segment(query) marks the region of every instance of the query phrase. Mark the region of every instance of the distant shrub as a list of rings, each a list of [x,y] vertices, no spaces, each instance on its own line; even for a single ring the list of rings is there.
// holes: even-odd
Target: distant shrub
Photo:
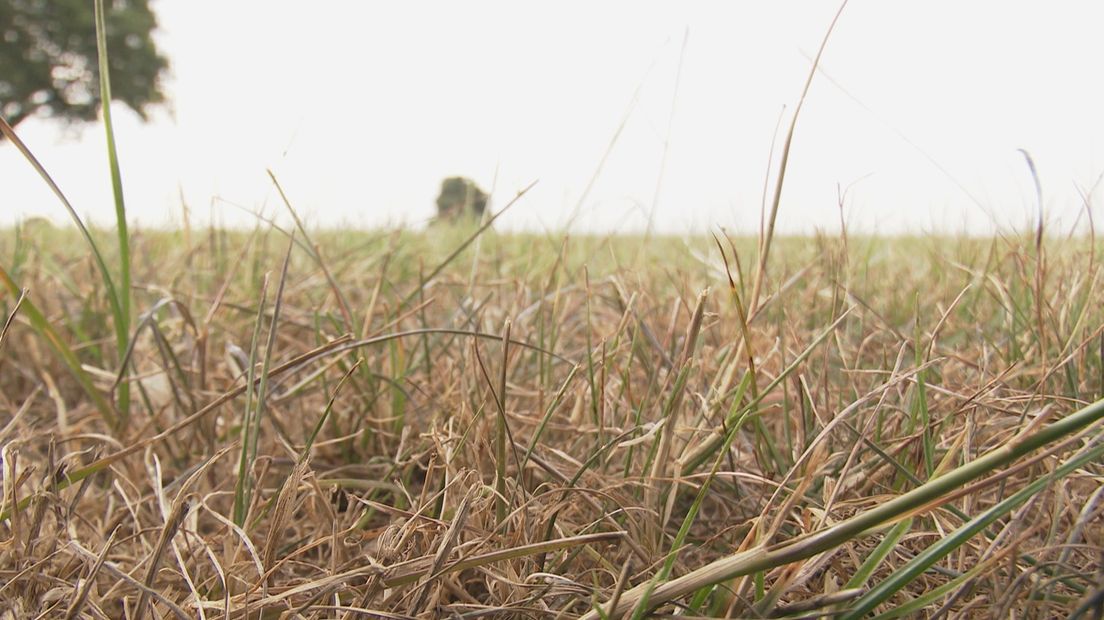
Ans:
[[[481,220],[488,201],[488,195],[473,181],[465,177],[449,177],[442,181],[440,193],[436,201],[438,213],[435,221],[453,223],[466,219]]]

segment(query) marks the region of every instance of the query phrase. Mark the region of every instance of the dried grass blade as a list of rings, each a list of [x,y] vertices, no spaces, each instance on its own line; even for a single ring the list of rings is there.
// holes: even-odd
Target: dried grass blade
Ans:
[[[294,220],[297,229],[306,242],[302,245],[322,271],[337,301],[345,323],[345,330],[351,333],[355,328],[349,303],[325,263],[317,246],[312,240],[297,213],[292,206],[283,188],[278,181],[274,173],[270,169],[266,171],[276,188],[284,204]]]
[[[82,584],[71,602],[69,607],[66,612],[63,620],[73,620],[78,617],[85,603],[97,576],[105,561],[108,553],[114,543],[119,527],[115,527],[105,542],[102,551],[96,558]]]
[[[149,600],[150,593],[154,592],[153,585],[164,554],[176,533],[182,524],[190,509],[190,505],[181,494],[174,503],[172,512],[162,528],[156,545],[148,560],[148,564],[141,591],[135,609],[135,617],[141,619],[145,614],[146,606]]]
[[[111,562],[102,562],[101,570],[105,570],[117,579],[138,590],[145,593],[151,598],[164,605],[176,617],[181,620],[195,620],[175,603],[159,592],[151,589],[131,576]],[[85,561],[95,564],[98,560],[98,556],[74,541],[70,541],[69,546]]]
[[[16,285],[4,268],[0,265],[0,280],[13,296],[19,296],[22,301],[20,305],[32,327],[43,337],[65,365],[94,405],[107,425],[113,429],[117,427],[118,417],[113,407],[93,384],[91,379],[72,350],[47,319],[31,300],[24,299],[22,289]]]
[[[823,38],[806,80],[784,141],[768,224],[765,235],[761,240],[761,249],[748,311],[749,316],[755,316],[758,310],[761,291],[764,279],[782,193],[793,138],[797,122],[810,87],[831,34],[838,20],[847,4],[847,0],[843,0]]]
[[[1038,449],[1067,437],[1104,418],[1104,398],[1026,437],[1018,438],[981,456],[976,459],[895,498],[822,530],[768,547],[761,546],[717,560],[677,578],[654,587],[651,581],[625,593],[621,605],[611,617],[617,617],[635,607],[645,595],[650,595],[650,608],[691,593],[707,585],[773,568],[811,557],[904,516],[914,514],[920,507],[930,507],[968,482],[1006,465]],[[1098,458],[1104,451],[1103,444],[1081,454]],[[1049,477],[1035,482],[1027,488],[1038,490],[1049,481]],[[584,616],[588,620],[597,620],[593,612]],[[1069,462],[1081,463],[1086,462],[1083,456]]]
[[[449,565],[438,571],[439,575],[451,573],[487,565],[492,563],[570,548],[582,545],[619,541],[627,535],[623,532],[605,532],[548,540],[494,551],[460,560]],[[396,587],[414,582],[427,573],[429,568],[424,558],[401,563],[385,570],[383,576],[386,587]]]
[[[430,593],[434,579],[438,576],[444,566],[446,561],[459,540],[460,534],[466,525],[470,507],[472,494],[470,491],[462,500],[449,527],[444,536],[435,554],[430,568],[426,573],[417,595],[409,608],[408,614],[412,616],[418,615]]]

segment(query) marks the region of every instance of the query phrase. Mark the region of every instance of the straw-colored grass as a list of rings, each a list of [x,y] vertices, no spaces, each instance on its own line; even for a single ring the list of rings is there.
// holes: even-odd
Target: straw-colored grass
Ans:
[[[1101,527],[1104,321],[1095,238],[1047,238],[1041,210],[1033,238],[774,238],[787,159],[815,61],[785,138],[768,219],[757,240],[494,235],[491,216],[478,228],[362,233],[308,231],[273,176],[294,226],[284,230],[266,218],[253,234],[223,231],[129,232],[109,108],[103,109],[116,213],[114,255],[104,235],[88,229],[45,169],[2,118],[0,130],[56,193],[76,229],[27,224],[0,234],[0,457],[0,617],[116,618],[699,617],[1100,617],[1104,608],[1104,532]],[[102,0],[96,0],[101,94],[110,102]]]
[[[601,617],[613,614],[759,617],[878,614],[953,617],[1062,617],[1101,600],[1102,507],[1099,408],[1102,387],[1100,269],[1089,239],[862,238],[838,236],[775,240],[760,301],[748,304],[757,266],[756,239],[572,237],[486,233],[456,255],[473,230],[356,233],[263,228],[251,233],[205,230],[131,233],[134,329],[122,381],[131,386],[130,412],[115,411],[120,370],[109,295],[76,231],[37,225],[2,232],[0,310],[8,321],[0,341],[0,439],[3,443],[3,511],[0,532],[0,606],[20,617],[452,617]]]

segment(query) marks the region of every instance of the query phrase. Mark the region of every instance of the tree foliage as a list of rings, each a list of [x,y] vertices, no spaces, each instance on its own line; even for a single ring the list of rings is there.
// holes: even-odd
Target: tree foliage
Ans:
[[[488,202],[488,196],[473,180],[463,177],[450,177],[443,180],[440,193],[436,201],[438,212],[437,219],[443,221],[455,221],[468,217],[472,217],[477,220],[481,218]]]
[[[89,0],[0,0],[0,113],[13,127],[32,115],[58,118],[70,122],[96,120],[99,107],[99,90],[93,2]],[[160,79],[168,67],[168,59],[159,52],[151,35],[158,23],[147,0],[113,0],[106,3],[105,20],[113,99],[124,102],[145,120],[148,106],[166,101]]]

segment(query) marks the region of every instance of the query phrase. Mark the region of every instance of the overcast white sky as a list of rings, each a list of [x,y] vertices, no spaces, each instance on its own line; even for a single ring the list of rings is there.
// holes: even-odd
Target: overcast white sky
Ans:
[[[540,182],[503,220],[503,228],[557,229],[566,225],[623,119],[624,128],[573,224],[578,231],[642,230],[654,205],[656,229],[677,232],[723,226],[750,233],[757,229],[768,150],[782,109],[792,113],[815,51],[838,6],[835,2],[362,2],[261,0],[162,2],[153,3],[161,21],[160,43],[174,65],[167,87],[173,106],[144,125],[119,104],[113,108],[129,213],[140,226],[179,224],[183,195],[195,223],[251,224],[253,209],[284,215],[264,170],[272,168],[300,212],[314,225],[420,225],[433,215],[435,194],[443,176],[466,174],[493,191],[498,206],[531,181]],[[1059,2],[851,0],[831,38],[797,128],[778,224],[783,232],[838,231],[837,187],[846,188],[845,212],[850,230],[874,232],[928,231],[985,233],[1024,225],[1035,213],[1034,186],[1018,148],[1029,150],[1038,165],[1050,225],[1068,229],[1085,209],[1079,191],[1104,200],[1104,188],[1093,186],[1104,169],[1104,3],[1092,0]],[[114,219],[101,125],[66,131],[55,124],[31,119],[17,129],[81,212],[103,225]],[[34,214],[65,222],[63,209],[10,145],[0,145],[0,226]]]

